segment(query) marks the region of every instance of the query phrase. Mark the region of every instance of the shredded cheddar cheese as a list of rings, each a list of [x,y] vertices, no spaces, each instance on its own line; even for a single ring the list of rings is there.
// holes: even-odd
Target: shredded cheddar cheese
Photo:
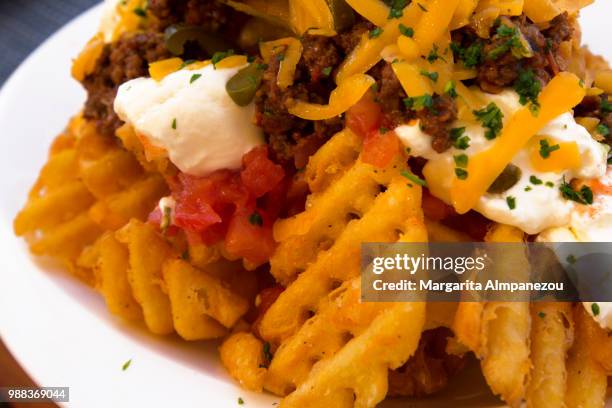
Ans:
[[[543,172],[559,172],[570,169],[575,169],[580,167],[582,163],[579,149],[576,142],[556,142],[547,138],[539,137],[533,139],[530,148],[530,153],[531,165],[536,171]],[[540,150],[540,140],[546,140],[549,144],[558,146],[558,150],[552,151],[548,157],[543,157]]]
[[[154,62],[149,65],[149,74],[153,80],[160,81],[168,75],[179,70],[183,65],[183,60],[177,57]]]
[[[73,62],[71,73],[74,79],[78,81],[83,81],[85,77],[93,72],[95,68],[96,62],[103,52],[105,44],[102,33],[99,33],[91,39]]]
[[[295,38],[289,37],[273,41],[260,43],[260,51],[264,61],[268,62],[273,58],[281,58],[277,80],[277,84],[281,89],[285,89],[289,86],[293,84],[296,68],[302,55],[303,49],[302,42]]]
[[[357,103],[376,81],[368,75],[361,74],[357,74],[346,79],[331,93],[328,105],[315,104],[299,101],[288,109],[291,114],[306,120],[326,120],[337,116],[345,112],[352,106]]]
[[[537,116],[534,116],[529,107],[523,107],[512,116],[503,129],[501,134],[495,141],[493,147],[470,158],[467,170],[469,177],[463,180],[455,178],[451,190],[451,200],[457,212],[461,214],[465,213],[474,207],[480,198],[487,190],[521,148],[548,122],[579,104],[586,92],[579,79],[573,74],[565,72],[559,74],[544,88],[539,96],[540,109]]]
[[[363,17],[377,26],[382,27],[386,25],[388,21],[388,17],[391,9],[381,0],[346,0],[347,3],[359,14]]]
[[[423,13],[421,18],[415,27],[414,39],[419,46],[423,55],[427,55],[436,41],[446,33],[459,3],[459,0],[432,0],[426,5],[427,12]]]
[[[415,97],[433,93],[433,88],[430,81],[421,74],[421,69],[415,64],[407,62],[397,62],[392,65],[392,69],[399,80],[408,97]]]
[[[335,35],[335,27],[333,15],[326,1],[327,0],[289,0],[289,10],[291,26],[296,33],[301,35],[310,30],[315,28],[317,35]]]

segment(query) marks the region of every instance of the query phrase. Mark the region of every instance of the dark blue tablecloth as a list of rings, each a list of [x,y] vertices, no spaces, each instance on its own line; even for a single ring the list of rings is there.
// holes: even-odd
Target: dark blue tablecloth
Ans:
[[[54,32],[74,17],[86,10],[101,0],[0,0],[0,86],[13,71],[34,49]]]

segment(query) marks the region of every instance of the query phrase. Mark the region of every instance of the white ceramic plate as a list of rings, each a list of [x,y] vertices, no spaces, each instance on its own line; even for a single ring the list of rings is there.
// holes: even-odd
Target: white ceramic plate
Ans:
[[[251,394],[237,387],[229,378],[218,362],[215,349],[218,344],[204,343],[187,343],[174,338],[161,338],[150,335],[142,328],[124,325],[108,313],[100,297],[53,266],[30,256],[23,242],[12,235],[12,219],[25,200],[28,191],[45,159],[50,142],[65,126],[69,117],[79,110],[84,100],[84,94],[80,87],[69,75],[71,60],[96,30],[100,11],[99,6],[83,14],[48,40],[26,60],[5,85],[0,93],[0,336],[18,361],[38,384],[45,386],[70,386],[70,406],[91,408],[100,407],[170,406],[191,407],[236,407],[238,397],[242,397],[249,407],[270,407],[275,400],[268,396]],[[584,13],[584,37],[594,50],[612,58],[612,48],[607,44],[608,16],[612,15],[612,3],[601,0]],[[453,406],[476,406],[467,399],[462,405],[456,399]],[[131,358],[132,363],[128,370],[122,371],[121,366]],[[441,404],[430,402],[427,406]]]

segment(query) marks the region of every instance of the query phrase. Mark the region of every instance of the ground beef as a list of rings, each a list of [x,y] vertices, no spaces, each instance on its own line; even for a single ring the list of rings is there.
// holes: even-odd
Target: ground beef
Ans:
[[[160,31],[173,24],[182,23],[201,26],[210,32],[218,32],[229,23],[236,14],[231,8],[215,0],[149,0],[149,10],[157,19],[155,27]]]
[[[375,66],[369,74],[377,80],[376,101],[381,105],[385,120],[384,127],[392,129],[407,121],[411,118],[411,114],[406,108],[403,101],[407,96],[401,85],[390,64],[383,61]]]
[[[603,124],[612,130],[612,113],[607,109],[602,109],[602,103],[612,104],[612,100],[606,93],[599,96],[586,96],[583,100],[574,110],[576,117],[592,117],[600,120],[602,124]],[[608,136],[603,141],[612,147],[612,137]]]
[[[566,68],[567,63],[559,51],[559,47],[562,42],[570,40],[573,34],[573,28],[567,14],[563,13],[551,21],[549,28],[542,30],[523,16],[511,19],[512,24],[517,27],[533,49],[534,55],[530,58],[516,58],[510,50],[495,59],[488,58],[491,52],[506,43],[509,39],[495,34],[496,27],[492,32],[490,39],[480,39],[471,27],[466,27],[453,33],[453,39],[454,43],[465,49],[474,44],[480,44],[482,48],[482,57],[477,65],[478,76],[476,81],[483,91],[491,93],[498,93],[514,84],[521,70],[531,69],[544,85],[555,75]],[[462,57],[456,53],[456,57]]]
[[[85,118],[96,121],[99,132],[105,135],[112,136],[121,123],[113,109],[113,105],[117,90],[119,85],[131,79],[148,75],[148,63],[167,58],[170,56],[164,45],[163,36],[159,34],[147,32],[121,37],[117,42],[107,45],[97,63],[94,71],[84,79],[83,84],[88,94],[84,110]]]
[[[296,69],[294,84],[286,89],[280,89],[277,84],[277,77],[280,64],[279,58],[272,58],[263,76],[262,85],[255,96],[256,112],[256,122],[267,136],[276,160],[286,165],[301,168],[305,165],[309,156],[313,153],[333,135],[342,129],[342,118],[333,118],[328,120],[315,122],[304,120],[290,114],[287,109],[296,99],[313,103],[324,104],[328,102],[330,93],[336,87],[332,76],[344,57],[342,52],[329,37],[305,35],[302,39],[304,50],[300,61]]]
[[[359,20],[351,27],[351,29],[334,37],[334,40],[337,46],[346,54],[350,53],[358,44],[360,40],[364,33],[368,32],[375,28],[375,25],[368,21],[358,16]]]
[[[452,336],[452,332],[445,327],[424,332],[420,340],[418,348],[408,362],[398,369],[389,372],[389,396],[394,397],[422,397],[431,395],[445,388],[450,378],[459,372],[465,365],[464,358],[446,353],[447,339]]]
[[[420,125],[424,132],[432,136],[432,148],[439,153],[443,152],[452,146],[452,142],[450,136],[450,131],[452,123],[457,119],[457,108],[454,100],[447,95],[439,96],[435,95],[433,100],[433,104],[432,108],[425,108],[418,111],[417,116],[420,121]]]

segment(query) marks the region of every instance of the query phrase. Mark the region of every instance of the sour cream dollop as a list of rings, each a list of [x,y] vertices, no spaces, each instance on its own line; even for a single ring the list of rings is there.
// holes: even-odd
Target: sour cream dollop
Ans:
[[[594,195],[593,205],[576,207],[572,213],[569,225],[561,228],[553,228],[542,232],[536,239],[541,242],[610,242],[612,238],[612,166],[608,166],[607,174],[598,180],[601,185]],[[612,302],[597,302],[595,307],[593,302],[583,302],[585,309],[603,329],[612,330]]]
[[[521,169],[521,178],[513,187],[501,194],[486,193],[480,199],[475,209],[489,219],[501,223],[517,227],[529,234],[536,234],[548,228],[567,225],[570,221],[574,203],[563,198],[559,190],[559,186],[564,178],[569,181],[574,178],[591,179],[602,177],[606,170],[607,148],[594,140],[585,128],[576,123],[572,114],[567,112],[549,123],[537,133],[560,142],[576,142],[582,162],[580,169],[569,169],[558,173],[537,171],[532,167],[529,150],[525,147],[513,159],[511,163]],[[443,177],[437,177],[435,184],[429,180],[431,193],[449,204],[449,192],[454,180],[454,156],[464,154],[470,157],[491,147],[495,141],[487,140],[485,136],[485,130],[479,122],[464,122],[459,120],[452,126],[456,128],[465,127],[465,135],[470,138],[470,145],[465,151],[454,147],[442,153],[437,153],[431,146],[431,137],[420,129],[420,125],[403,125],[395,129],[396,134],[413,155],[425,158],[439,171],[446,169],[451,171]],[[494,102],[503,113],[505,122],[521,107],[518,96],[514,91],[507,90],[498,95],[482,94],[490,102]],[[512,196],[517,204],[514,209],[510,208],[507,198]],[[536,185],[531,182],[532,175],[542,182]]]
[[[255,147],[264,143],[263,132],[253,123],[255,108],[253,103],[245,107],[238,106],[228,94],[225,88],[226,84],[242,67],[216,69],[212,64],[197,70],[180,70],[168,75],[159,82],[149,78],[140,78],[129,81],[120,86],[114,105],[114,109],[120,118],[134,127],[135,131],[146,138],[152,145],[166,150],[169,158],[182,172],[197,176],[203,176],[220,169],[240,169],[242,156]]]

